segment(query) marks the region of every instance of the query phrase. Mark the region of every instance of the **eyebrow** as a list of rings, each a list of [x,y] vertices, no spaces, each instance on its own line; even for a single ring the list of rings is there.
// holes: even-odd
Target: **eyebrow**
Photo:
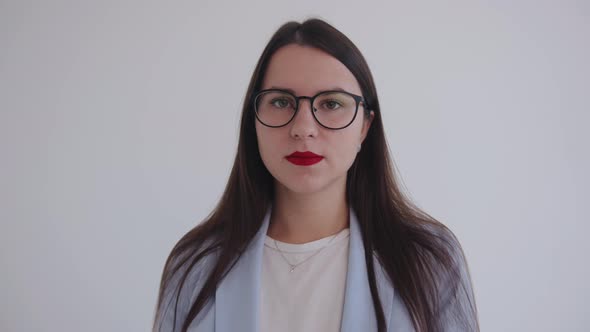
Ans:
[[[288,92],[294,95],[296,95],[295,91],[293,89],[282,87],[276,86],[272,86],[268,89],[274,89],[283,90]],[[322,90],[316,91],[316,94],[320,92],[327,91],[337,91],[348,92],[348,91],[342,88],[338,87],[332,87],[334,88]]]

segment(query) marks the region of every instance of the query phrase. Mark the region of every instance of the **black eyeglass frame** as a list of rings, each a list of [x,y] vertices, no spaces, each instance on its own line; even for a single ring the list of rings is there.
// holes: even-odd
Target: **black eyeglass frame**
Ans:
[[[278,128],[286,126],[294,119],[298,112],[301,98],[310,100],[310,109],[314,118],[319,125],[327,129],[336,130],[344,129],[352,124],[357,117],[359,105],[362,103],[364,111],[367,115],[371,114],[368,108],[364,97],[341,90],[331,90],[321,91],[313,96],[297,96],[288,91],[280,89],[266,89],[258,91],[254,96],[253,101],[253,107],[255,115],[258,121],[265,126],[273,128]],[[319,121],[314,111],[318,111],[313,106],[314,102],[317,97],[327,93],[343,93],[350,96],[355,100],[356,104],[354,115],[351,121],[347,124],[345,126],[334,128],[326,126]],[[259,118],[257,108],[257,101],[260,96],[269,92],[279,92],[287,94],[293,97],[295,101],[295,111],[290,119],[285,124],[277,126],[268,125]]]

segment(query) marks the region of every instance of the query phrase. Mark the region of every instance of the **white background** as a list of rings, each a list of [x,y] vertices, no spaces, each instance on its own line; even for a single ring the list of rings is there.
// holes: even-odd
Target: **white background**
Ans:
[[[252,70],[269,36],[286,20],[320,16],[350,37],[366,56],[375,77],[390,147],[399,173],[409,195],[427,212],[449,226],[461,240],[471,269],[483,331],[587,331],[590,321],[590,281],[587,203],[589,195],[590,53],[590,4],[585,1],[361,1],[218,2],[206,1],[0,1],[0,331],[149,331],[163,264],[175,242],[210,212],[224,188],[235,152],[240,108]]]

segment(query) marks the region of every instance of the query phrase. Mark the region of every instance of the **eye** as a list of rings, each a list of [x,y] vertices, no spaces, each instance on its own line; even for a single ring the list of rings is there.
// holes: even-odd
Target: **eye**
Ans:
[[[343,106],[337,101],[335,100],[328,100],[323,103],[323,105],[324,107],[330,110],[335,110]]]
[[[289,99],[285,98],[276,98],[271,101],[271,105],[278,108],[284,108],[289,107],[291,103]]]

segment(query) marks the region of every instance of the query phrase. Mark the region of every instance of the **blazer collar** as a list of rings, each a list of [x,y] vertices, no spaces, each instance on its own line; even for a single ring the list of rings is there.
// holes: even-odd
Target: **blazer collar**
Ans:
[[[269,226],[271,211],[269,207],[261,227],[243,254],[219,285],[215,294],[215,332],[258,332],[260,328],[259,319],[259,308],[261,288],[261,272],[264,242]],[[365,261],[365,253],[359,224],[355,213],[351,207],[349,213],[350,225],[349,252],[344,301],[341,332],[372,331],[377,329],[373,303],[369,285]],[[378,260],[374,258],[376,273],[377,286],[383,307],[388,327],[393,301],[393,289],[380,265]]]

